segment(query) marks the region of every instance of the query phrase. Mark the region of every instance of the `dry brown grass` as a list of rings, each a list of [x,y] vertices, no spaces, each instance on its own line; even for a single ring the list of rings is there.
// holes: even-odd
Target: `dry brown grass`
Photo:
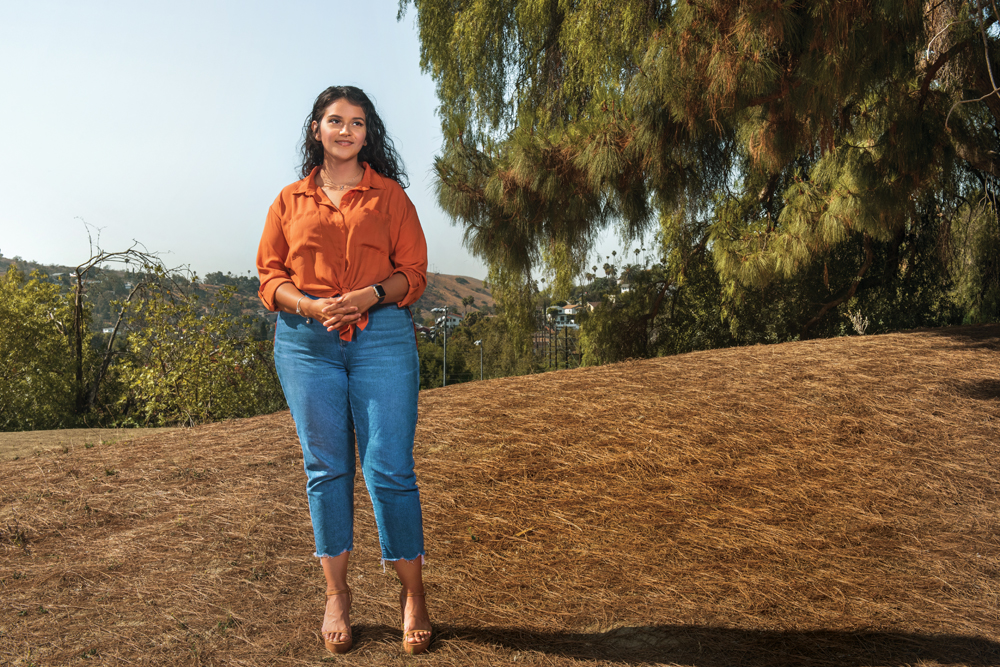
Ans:
[[[57,450],[93,447],[100,444],[109,444],[122,440],[132,440],[154,434],[163,434],[175,429],[167,428],[128,429],[114,428],[80,428],[42,431],[0,432],[0,460],[18,458],[29,455]]]
[[[401,653],[395,580],[381,570],[370,507],[359,479],[357,540],[353,567],[355,652],[329,659],[351,665],[623,665],[1000,665],[1000,502],[996,463],[1000,455],[1000,327],[988,326],[736,349],[455,386],[422,393],[417,449],[429,553],[427,572],[429,602],[437,632],[431,655],[413,658]],[[278,414],[1,463],[5,483],[0,494],[0,662],[19,666],[72,664],[299,665],[326,659],[319,639],[324,587],[314,560],[300,455],[289,414]]]

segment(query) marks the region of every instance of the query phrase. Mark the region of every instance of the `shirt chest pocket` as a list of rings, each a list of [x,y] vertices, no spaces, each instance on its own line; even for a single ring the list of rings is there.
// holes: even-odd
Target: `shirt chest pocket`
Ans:
[[[319,252],[324,253],[342,251],[343,245],[343,232],[316,211],[307,211],[291,219],[286,237],[289,241],[291,255],[296,256],[312,256]]]
[[[366,253],[377,252],[387,256],[392,255],[393,245],[391,233],[391,220],[390,216],[373,209],[367,209],[360,212],[351,231],[352,245],[362,250]]]

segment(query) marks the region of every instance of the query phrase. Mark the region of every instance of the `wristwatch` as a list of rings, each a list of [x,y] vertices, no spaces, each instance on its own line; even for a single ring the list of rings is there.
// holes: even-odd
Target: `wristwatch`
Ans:
[[[374,290],[377,299],[377,303],[380,304],[385,300],[386,294],[384,289],[381,284],[375,284],[371,286]]]

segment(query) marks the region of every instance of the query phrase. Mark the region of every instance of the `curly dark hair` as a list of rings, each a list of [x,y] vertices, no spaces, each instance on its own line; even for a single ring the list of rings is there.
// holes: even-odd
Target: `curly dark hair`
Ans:
[[[404,188],[408,186],[408,181],[401,158],[395,149],[392,140],[387,134],[383,123],[369,97],[359,88],[352,86],[331,86],[322,92],[317,98],[303,128],[302,161],[300,172],[303,178],[309,175],[313,168],[322,165],[324,160],[324,147],[314,136],[312,129],[312,122],[321,122],[325,110],[335,101],[343,99],[363,109],[366,121],[366,144],[361,150],[358,156],[359,162],[367,162],[373,170],[385,177],[395,180]]]

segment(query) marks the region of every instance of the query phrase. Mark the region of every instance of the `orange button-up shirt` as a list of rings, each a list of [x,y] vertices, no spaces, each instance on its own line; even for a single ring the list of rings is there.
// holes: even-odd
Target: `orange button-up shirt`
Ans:
[[[257,266],[260,280],[259,297],[270,311],[278,311],[274,293],[282,283],[291,282],[301,291],[317,297],[331,297],[382,282],[395,273],[403,273],[410,289],[397,306],[402,307],[415,303],[426,287],[427,252],[426,243],[414,206],[398,183],[382,176],[363,163],[365,171],[359,184],[344,194],[339,209],[315,184],[316,168],[305,178],[284,188],[269,209],[257,256]],[[343,328],[340,334],[342,339],[351,340],[355,326]],[[367,311],[355,325],[362,330],[367,326],[368,317]]]

